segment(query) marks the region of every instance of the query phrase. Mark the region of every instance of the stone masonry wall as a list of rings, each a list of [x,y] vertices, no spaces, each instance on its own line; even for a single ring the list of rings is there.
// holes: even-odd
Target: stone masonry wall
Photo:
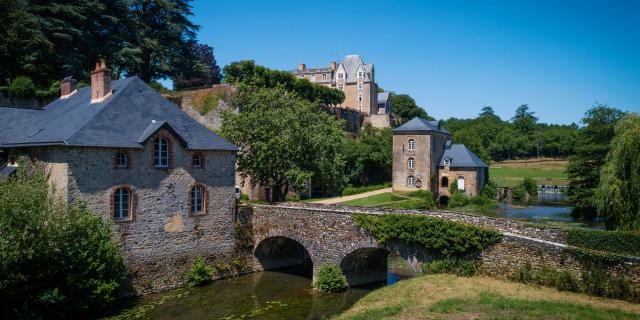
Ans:
[[[235,156],[232,152],[220,151],[200,151],[204,156],[204,168],[191,168],[191,151],[187,150],[168,132],[162,130],[157,133],[170,139],[172,148],[171,168],[164,170],[154,168],[153,136],[142,149],[128,149],[124,151],[129,154],[130,168],[118,169],[113,166],[113,159],[116,149],[104,148],[56,148],[49,152],[47,160],[55,170],[55,180],[61,185],[67,184],[67,200],[71,202],[83,202],[94,212],[107,221],[112,221],[113,238],[119,242],[127,266],[133,278],[133,287],[138,294],[176,287],[183,283],[185,273],[196,256],[200,255],[211,261],[222,259],[233,255],[235,243],[234,230],[234,213],[235,203],[234,190]],[[116,186],[126,186],[134,192],[134,212],[132,221],[113,221],[112,194]],[[190,189],[196,183],[202,184],[206,190],[206,213],[198,216],[190,214]]]

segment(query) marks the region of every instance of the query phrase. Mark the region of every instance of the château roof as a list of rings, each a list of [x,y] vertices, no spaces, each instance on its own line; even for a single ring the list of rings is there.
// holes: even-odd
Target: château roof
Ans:
[[[416,117],[397,128],[392,131],[396,133],[423,131],[430,131],[443,133],[450,134],[447,130],[441,127],[439,121],[431,121],[423,119],[419,117]]]
[[[357,73],[359,67],[363,67],[364,78],[359,80],[368,81],[373,81],[370,76],[372,74],[373,66],[372,64],[365,64],[359,55],[348,55],[341,60],[338,66],[338,70],[341,64],[344,68],[346,73],[346,77],[345,81],[348,83],[358,82]]]
[[[187,149],[237,151],[238,148],[201,125],[159,94],[136,76],[112,82],[112,95],[101,102],[90,103],[91,87],[79,88],[76,93],[65,99],[58,99],[39,110],[21,109],[0,107],[0,147],[13,147],[54,145],[98,147],[142,148],[142,143],[138,140],[152,130],[167,125],[180,140],[184,141]]]
[[[439,166],[444,166],[445,159],[449,159],[450,161],[449,167],[487,167],[489,166],[463,144],[452,144],[449,148],[445,149],[442,157],[439,163]]]

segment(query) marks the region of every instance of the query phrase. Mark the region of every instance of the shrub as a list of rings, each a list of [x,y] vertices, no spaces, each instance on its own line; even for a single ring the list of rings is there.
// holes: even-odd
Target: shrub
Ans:
[[[444,220],[439,218],[421,215],[393,214],[370,215],[364,214],[354,214],[354,220],[362,229],[369,230],[382,246],[392,240],[414,245],[418,245],[435,254],[446,258],[461,257],[470,253],[479,252],[501,240],[501,234],[495,230],[469,225],[464,223]]]
[[[469,198],[469,203],[475,205],[483,207],[494,207],[498,206],[496,200],[487,197],[482,195],[477,196]]]
[[[110,225],[81,205],[65,204],[49,194],[49,187],[46,174],[43,166],[30,163],[26,158],[20,158],[16,175],[0,183],[0,298],[3,302],[0,307],[0,314],[18,318],[85,318],[88,313],[109,307],[113,304],[126,279],[126,269],[117,244],[112,240]]]
[[[295,202],[300,201],[300,197],[297,193],[290,191],[286,193],[285,200],[286,201],[291,202]]]
[[[475,275],[477,269],[475,263],[472,259],[450,259],[446,258],[441,260],[436,260],[429,262],[421,264],[421,274],[439,274],[446,273],[455,274],[459,276],[463,276],[467,277]]]
[[[489,199],[495,199],[497,194],[497,185],[493,180],[489,180],[487,184],[484,187],[480,195]]]
[[[640,233],[636,232],[620,231],[610,231],[581,229],[575,228],[568,231],[568,244],[575,246],[596,250],[606,251],[619,254],[639,256],[640,254]]]
[[[431,197],[430,200],[424,199],[419,199],[403,201],[387,205],[384,207],[391,208],[399,209],[420,210],[429,210],[435,208],[435,202]],[[400,198],[403,199],[405,198]]]
[[[249,196],[245,193],[241,193],[240,196],[240,200],[243,201],[249,201]]]
[[[30,78],[23,76],[19,76],[14,79],[9,85],[8,90],[9,95],[19,97],[31,97],[35,95],[36,88],[33,82]]]
[[[527,194],[528,194],[531,196],[537,196],[537,184],[533,178],[529,177],[525,177],[523,181],[523,185],[526,190]]]
[[[523,184],[519,185],[512,190],[512,197],[513,199],[518,201],[522,201],[527,199],[527,189],[526,189]]]
[[[517,268],[515,272],[509,276],[510,279],[517,282],[524,283],[532,283],[534,278],[534,275],[532,267],[530,263],[526,263],[526,264]]]
[[[201,285],[207,283],[211,281],[213,277],[213,268],[207,265],[202,256],[198,256],[189,271],[187,272],[186,277],[187,281],[186,282],[188,286],[192,287]]]
[[[347,282],[346,278],[343,274],[341,269],[337,266],[332,264],[325,264],[320,267],[316,276],[316,279],[313,285],[316,289],[326,292],[330,292],[333,293],[342,291],[347,288]]]
[[[452,208],[457,207],[461,207],[465,206],[469,204],[469,197],[468,197],[464,194],[461,192],[457,191],[455,192],[454,192],[449,200],[448,206]]]

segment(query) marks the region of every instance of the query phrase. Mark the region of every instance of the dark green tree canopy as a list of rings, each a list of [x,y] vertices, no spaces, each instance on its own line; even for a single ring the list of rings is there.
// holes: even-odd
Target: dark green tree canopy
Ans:
[[[336,105],[343,102],[345,97],[342,91],[314,84],[305,79],[300,79],[285,71],[272,70],[262,66],[256,65],[254,61],[241,61],[234,62],[224,67],[223,71],[224,75],[224,82],[231,84],[243,84],[249,86],[263,88],[273,88],[280,87],[289,92],[293,92],[304,99],[326,105]]]
[[[416,117],[420,117],[427,120],[435,120],[433,117],[429,116],[425,110],[417,105],[415,101],[412,97],[407,94],[398,94],[391,92],[390,96],[392,107],[392,112],[397,116],[401,118],[401,123],[404,123]]]

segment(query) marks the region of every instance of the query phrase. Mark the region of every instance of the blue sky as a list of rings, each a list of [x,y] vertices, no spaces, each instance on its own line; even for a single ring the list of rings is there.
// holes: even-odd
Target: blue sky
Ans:
[[[292,71],[300,62],[311,66],[323,66],[348,54],[360,54],[366,62],[375,64],[377,83],[386,90],[409,94],[435,118],[475,117],[483,105],[491,105],[503,119],[511,118],[517,106],[527,103],[541,121],[566,124],[579,121],[587,109],[597,101],[628,111],[640,111],[640,1],[321,1],[212,1],[196,0],[193,4],[193,21],[201,27],[198,37],[200,41],[213,47],[219,66],[235,61],[249,59],[270,68]]]

